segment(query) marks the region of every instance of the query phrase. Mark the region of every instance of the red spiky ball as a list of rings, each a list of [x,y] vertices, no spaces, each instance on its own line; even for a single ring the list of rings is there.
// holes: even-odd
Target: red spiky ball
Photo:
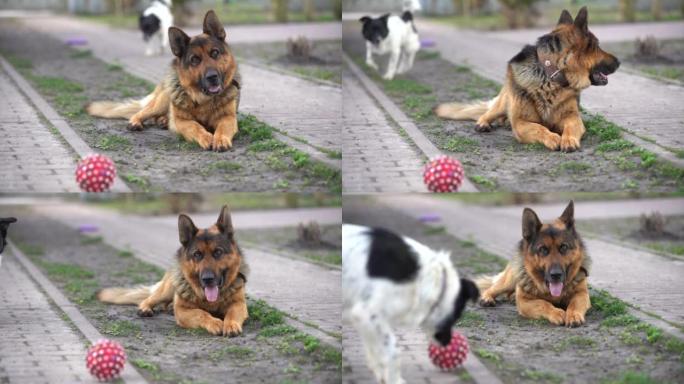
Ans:
[[[103,192],[108,190],[112,185],[116,176],[116,169],[114,164],[111,159],[106,156],[99,154],[90,154],[85,157],[78,163],[76,171],[76,180],[82,190],[86,192]]]
[[[89,348],[86,357],[86,364],[89,371],[94,376],[100,381],[109,381],[118,378],[124,367],[126,360],[126,355],[122,346],[118,343],[114,341],[106,339],[102,339]]]
[[[461,163],[457,160],[446,155],[442,155],[435,158],[425,165],[423,174],[424,182],[429,190],[433,192],[445,193],[450,192],[456,192],[460,186],[464,178],[464,171]]]
[[[463,364],[466,360],[469,349],[468,343],[466,337],[454,331],[450,343],[444,347],[431,343],[428,348],[429,356],[433,363],[442,370],[447,371],[453,370]]]

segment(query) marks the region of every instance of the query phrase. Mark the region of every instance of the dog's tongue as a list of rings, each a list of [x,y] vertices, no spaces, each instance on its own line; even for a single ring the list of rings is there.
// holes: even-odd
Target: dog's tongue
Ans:
[[[204,292],[207,300],[210,302],[214,302],[218,299],[218,295],[219,291],[218,286],[208,286],[204,288]]]
[[[220,91],[221,90],[221,86],[219,85],[214,85],[216,86],[211,86],[207,89],[212,93],[216,93]]]
[[[559,283],[549,283],[549,289],[552,296],[556,297],[560,296],[563,288],[563,283],[561,282],[557,282]]]

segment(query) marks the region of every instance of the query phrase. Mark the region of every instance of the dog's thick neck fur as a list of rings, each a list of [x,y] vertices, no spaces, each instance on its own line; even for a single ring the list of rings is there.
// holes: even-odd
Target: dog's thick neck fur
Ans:
[[[434,334],[437,329],[445,320],[452,316],[454,309],[454,305],[460,290],[460,279],[450,260],[450,252],[442,251],[432,252],[424,253],[421,262],[420,270],[416,279],[421,282],[417,284],[421,289],[416,307],[421,307],[418,313],[427,313],[427,316],[421,319],[420,326],[429,334]]]
[[[519,242],[519,252],[512,258],[511,263],[514,271],[516,271],[516,278],[517,284],[525,292],[533,296],[539,297],[547,295],[547,290],[539,288],[532,277],[529,276],[524,266],[524,261],[526,245],[524,239]],[[561,302],[569,298],[568,293],[574,292],[576,286],[582,282],[588,277],[591,267],[591,259],[587,252],[583,242],[578,234],[580,248],[584,254],[583,261],[577,272],[566,281],[563,288],[563,292],[561,298]]]
[[[174,67],[167,78],[172,90],[171,97],[171,103],[175,106],[179,108],[188,110],[200,104],[213,103],[220,107],[225,105],[225,103],[236,99],[239,108],[241,81],[241,77],[237,67],[233,75],[229,86],[224,89],[221,93],[213,96],[208,96],[199,91],[189,93],[187,88],[183,87],[178,77],[177,70],[174,63]]]
[[[208,303],[198,282],[194,284],[190,283],[184,275],[179,267],[175,267],[171,272],[175,289],[175,293],[182,299],[186,301],[198,304]],[[219,296],[220,300],[232,300],[231,296],[246,284],[250,269],[248,264],[242,255],[238,274],[232,283],[221,286]],[[177,258],[182,257],[182,249],[178,249]],[[216,304],[211,305],[216,307]]]

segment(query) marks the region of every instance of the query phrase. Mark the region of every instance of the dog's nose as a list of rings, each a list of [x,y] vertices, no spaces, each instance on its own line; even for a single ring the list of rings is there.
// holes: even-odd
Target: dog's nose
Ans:
[[[549,277],[550,277],[552,281],[559,281],[563,279],[563,270],[560,265],[556,264],[557,265],[552,265],[549,271]]]
[[[216,277],[213,271],[209,270],[205,270],[200,274],[200,278],[203,284],[206,286],[214,285],[216,278]]]
[[[213,69],[209,69],[205,75],[205,79],[210,83],[213,84],[217,84],[219,81],[219,75],[217,71]]]

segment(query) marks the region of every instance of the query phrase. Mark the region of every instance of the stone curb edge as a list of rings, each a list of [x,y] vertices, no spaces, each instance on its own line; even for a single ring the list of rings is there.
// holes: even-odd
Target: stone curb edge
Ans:
[[[78,156],[82,158],[88,155],[96,152],[87,145],[83,140],[69,125],[66,120],[55,111],[49,104],[14,68],[4,57],[0,55],[0,64],[7,73],[10,78],[14,81],[21,91],[34,105],[38,110],[59,132],[62,137]],[[131,192],[127,185],[117,176],[111,190],[113,192]]]
[[[12,241],[8,240],[8,244],[14,256],[29,273],[31,277],[69,318],[82,334],[92,343],[105,338],[79,311],[77,307],[66,298],[59,290],[15,245]],[[133,366],[128,362],[126,362],[121,378],[127,383],[137,383],[144,384],[148,383]]]
[[[424,155],[429,159],[443,154],[418,128],[411,119],[406,116],[380,89],[351,59],[346,53],[343,53],[344,60],[352,72],[361,83],[369,94],[375,99],[385,111],[407,134]],[[478,192],[477,188],[465,177],[458,192]]]

